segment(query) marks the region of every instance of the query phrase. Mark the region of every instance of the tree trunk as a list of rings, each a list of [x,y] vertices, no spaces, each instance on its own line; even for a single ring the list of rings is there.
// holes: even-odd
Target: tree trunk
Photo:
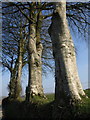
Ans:
[[[11,71],[11,74],[9,86],[9,97],[13,99],[21,98],[20,97],[21,89],[21,85],[20,80],[21,82],[22,67],[22,57],[20,54],[17,59],[19,59],[17,61],[19,62],[16,62],[14,67]]]
[[[29,77],[28,86],[26,90],[26,100],[28,100],[29,102],[30,96],[39,95],[43,95],[42,79],[42,61],[41,63],[42,50],[43,48],[41,43],[37,35],[36,26],[36,24],[32,23],[30,25],[30,37],[28,45],[28,54],[29,62],[28,60],[29,64]],[[37,44],[37,40],[39,41]]]
[[[9,90],[9,98],[14,98],[14,94],[15,82],[15,74],[14,70],[11,70],[10,82],[8,86]]]
[[[24,39],[22,37],[22,31],[20,31],[20,39],[18,49],[18,56],[16,61],[15,64],[14,69],[12,65],[11,71],[11,75],[9,87],[10,92],[9,95],[10,98],[16,99],[20,98],[21,90],[21,82],[22,68],[23,60],[24,46]]]
[[[64,104],[71,101],[81,100],[81,99],[80,95],[85,96],[85,94],[82,88],[79,78],[77,68],[76,62],[75,51],[74,44],[70,34],[70,32],[66,18],[66,1],[64,0],[64,2],[59,2],[55,3],[55,8],[52,19],[52,23],[49,29],[49,34],[50,34],[53,46],[54,57],[55,61],[55,84],[56,82],[55,89],[55,100],[62,105],[66,105]]]
[[[23,61],[24,47],[24,39],[22,37],[22,29],[20,32],[20,38],[19,45],[18,50],[19,48],[18,53],[18,65],[17,69],[16,73],[17,71],[16,79],[15,90],[14,88],[15,92],[14,90],[15,98],[15,99],[20,98],[21,90],[22,90],[21,87],[21,77],[22,73]]]
[[[38,86],[38,91],[39,95],[44,95],[44,93],[42,83],[42,54],[43,46],[41,42],[41,36],[40,36],[42,24],[42,19],[43,21],[42,17],[42,13],[38,11],[37,19],[36,30],[36,46],[37,54],[38,58],[37,56],[38,61],[37,72],[37,79],[39,87]],[[38,2],[38,5],[42,4],[40,3],[42,2]]]
[[[15,95],[14,90],[15,92],[14,88],[15,89],[16,75],[17,71],[16,73],[17,69],[17,65],[18,59],[16,60],[14,68],[13,67],[13,59],[12,59],[10,72],[11,74],[10,78],[10,82],[8,86],[9,90],[9,98],[14,98]]]
[[[42,59],[42,53],[43,47],[41,43],[40,42],[37,46],[38,59],[36,60],[38,60],[37,71],[37,75],[38,89],[38,95],[42,95],[40,96],[44,95],[42,83],[42,62],[41,57]]]

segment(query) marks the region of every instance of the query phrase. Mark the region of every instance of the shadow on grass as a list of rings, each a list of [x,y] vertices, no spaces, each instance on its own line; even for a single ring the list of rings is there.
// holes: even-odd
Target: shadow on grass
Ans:
[[[44,120],[44,119],[48,120],[52,120],[52,109],[53,101],[49,102],[48,100],[44,100],[43,104],[41,100],[39,101],[38,99],[37,103],[34,98],[33,101],[28,103],[29,102],[24,101],[20,102],[21,101],[11,101],[7,98],[4,99],[3,100],[2,104],[3,112],[3,119],[1,120],[25,120],[23,119],[30,120]]]
[[[3,119],[1,120],[54,120],[52,117],[53,116],[54,104],[54,94],[50,94],[52,95],[47,95],[47,99],[44,99],[37,97],[32,98],[31,102],[27,103],[29,102],[23,101],[15,101],[13,100],[14,101],[7,99],[9,98],[4,98],[2,102],[3,114]],[[90,118],[90,98],[87,99],[83,98],[83,100],[82,104],[76,105],[74,109],[70,107],[65,106],[64,108],[58,110],[58,114],[57,112],[56,115],[59,114],[60,117],[55,120],[84,120],[87,119],[89,120]],[[89,94],[90,96],[90,90],[87,90],[86,92],[87,96]]]

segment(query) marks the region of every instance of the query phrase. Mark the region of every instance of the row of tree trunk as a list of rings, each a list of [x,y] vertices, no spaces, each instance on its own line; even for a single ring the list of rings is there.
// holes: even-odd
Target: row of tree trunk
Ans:
[[[85,96],[85,94],[83,90],[79,79],[76,62],[75,51],[74,44],[71,36],[66,17],[66,1],[61,2],[55,3],[54,2],[55,8],[53,15],[51,25],[49,29],[49,33],[52,41],[53,50],[55,62],[55,100],[57,104],[65,105],[68,101],[69,103],[72,101],[81,100],[81,96]],[[26,100],[28,101],[30,100],[30,96],[38,95],[43,96],[44,94],[42,84],[42,61],[41,56],[42,58],[42,52],[43,48],[40,37],[40,32],[42,20],[41,13],[39,13],[37,17],[31,11],[30,16],[30,18],[34,20],[29,22],[29,30],[28,49],[28,56],[29,72],[29,76],[28,85],[26,89]],[[10,90],[10,96],[15,95],[15,98],[18,98],[20,96],[20,92],[18,91],[21,91],[20,83],[22,67],[22,62],[23,54],[22,56],[23,51],[22,47],[23,42],[20,42],[19,48],[18,61],[17,68],[16,66],[11,75]],[[12,84],[12,83],[15,79],[15,85]],[[37,22],[34,21],[36,20]]]

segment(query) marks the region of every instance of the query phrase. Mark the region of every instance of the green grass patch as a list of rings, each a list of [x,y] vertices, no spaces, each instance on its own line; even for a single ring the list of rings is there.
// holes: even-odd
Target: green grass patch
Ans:
[[[87,96],[90,98],[90,88],[85,90],[84,90]]]
[[[72,112],[73,112],[74,116],[76,116],[76,118],[81,119],[85,119],[89,118],[90,120],[90,89],[86,89],[88,90],[84,90],[86,94],[88,97],[89,98],[86,98],[82,97],[82,102],[77,104],[76,105]]]
[[[34,95],[32,99],[31,97],[31,102],[34,103],[35,103],[39,105],[47,104],[53,101],[54,101],[54,94],[46,94],[45,97],[35,96]]]

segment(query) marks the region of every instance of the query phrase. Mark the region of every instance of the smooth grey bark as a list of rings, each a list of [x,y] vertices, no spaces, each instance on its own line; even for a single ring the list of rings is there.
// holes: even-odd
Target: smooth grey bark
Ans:
[[[38,89],[38,95],[42,95],[40,96],[44,95],[44,93],[42,83],[42,58],[41,60],[42,56],[42,52],[43,48],[42,43],[39,43],[37,46],[37,56],[38,54],[37,61],[38,61],[37,68],[37,75]]]
[[[38,62],[37,69],[37,79],[39,88],[38,89],[38,94],[42,96],[44,95],[44,93],[42,83],[42,56],[43,46],[41,42],[41,37],[40,32],[41,34],[42,20],[43,20],[42,16],[42,12],[40,12],[38,11],[37,19],[36,30],[36,43],[37,57]],[[42,3],[38,2],[39,5]]]
[[[42,63],[41,59],[42,53],[43,48],[41,43],[40,38],[37,34],[36,28],[36,24],[32,23],[30,25],[30,38],[28,42],[28,55],[29,61],[28,59],[29,67],[29,77],[28,86],[26,90],[26,101],[27,99],[29,102],[30,96],[38,95],[42,95],[41,96],[45,93],[43,93],[42,80]]]
[[[49,29],[49,33],[52,41],[54,55],[55,63],[55,84],[56,82],[55,89],[55,100],[62,105],[73,100],[73,101],[80,100],[82,100],[81,99],[80,95],[85,96],[85,94],[82,88],[79,78],[77,69],[76,60],[74,44],[71,36],[66,17],[66,2],[65,0],[61,2],[56,2],[55,5],[55,9],[53,14],[52,21],[51,25]]]

